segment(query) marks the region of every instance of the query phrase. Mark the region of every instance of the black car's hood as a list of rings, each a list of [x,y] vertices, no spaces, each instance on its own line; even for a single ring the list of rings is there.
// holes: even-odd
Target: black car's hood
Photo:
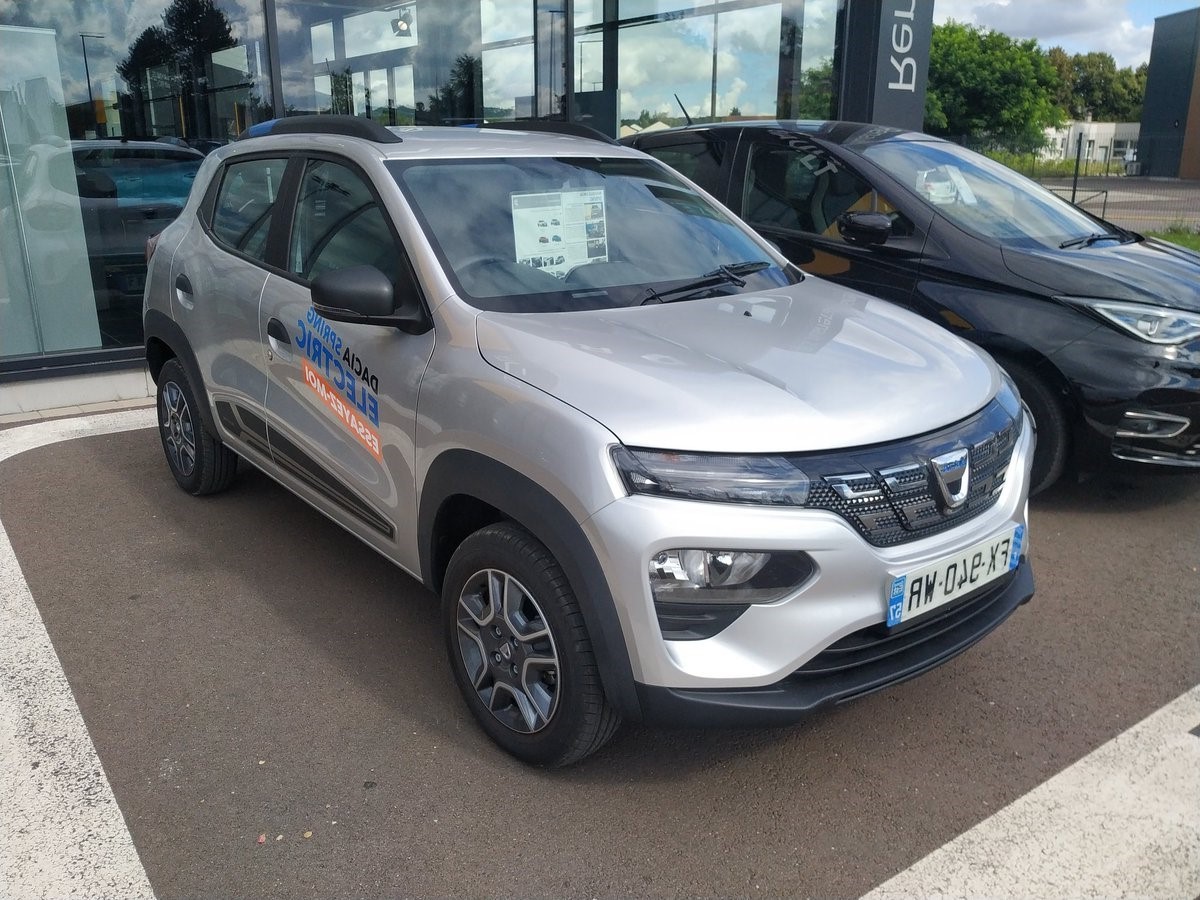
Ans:
[[[1164,305],[1200,312],[1200,254],[1160,241],[1147,239],[1121,244],[1103,241],[1088,247],[1060,249],[1048,248],[1034,249],[1005,247],[1003,252],[1006,265],[1015,274],[1044,286],[1055,294],[1078,297],[1089,297]]]

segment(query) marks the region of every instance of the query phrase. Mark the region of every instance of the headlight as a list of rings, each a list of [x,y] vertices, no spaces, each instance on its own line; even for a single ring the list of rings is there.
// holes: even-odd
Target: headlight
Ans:
[[[613,458],[629,492],[707,501],[802,506],[808,498],[809,477],[783,456],[694,454],[638,449],[616,446],[613,451]]]
[[[1092,310],[1123,331],[1139,339],[1156,344],[1178,344],[1200,337],[1200,314],[1183,311],[1178,309],[1142,304],[1067,297],[1062,297],[1063,301]]]
[[[1001,369],[1002,381],[1002,386],[996,398],[1004,410],[1014,419],[1021,423],[1022,403],[1017,387],[1007,372]]]

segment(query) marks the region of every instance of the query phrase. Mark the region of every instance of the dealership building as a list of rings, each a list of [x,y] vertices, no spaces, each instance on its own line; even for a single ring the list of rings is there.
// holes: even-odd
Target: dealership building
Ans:
[[[622,125],[684,118],[840,118],[920,128],[932,25],[933,0],[389,0],[11,0],[0,4],[0,417],[13,418],[29,411],[148,396],[153,391],[142,364],[141,295],[145,278],[144,242],[179,212],[203,155],[256,123],[284,115],[331,112],[368,117],[386,125],[475,125],[486,121],[542,119],[582,122],[615,137]]]
[[[1149,62],[1139,144],[1139,161],[1143,175],[1200,180],[1200,7],[1192,9],[1156,18]]]

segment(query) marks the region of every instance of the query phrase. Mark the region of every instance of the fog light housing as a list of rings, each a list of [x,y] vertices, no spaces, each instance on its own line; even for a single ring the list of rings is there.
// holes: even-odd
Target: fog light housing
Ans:
[[[1127,411],[1119,424],[1114,436],[1120,438],[1141,438],[1164,439],[1176,437],[1184,432],[1192,424],[1189,418],[1164,413],[1136,411]]]
[[[714,636],[731,624],[752,605],[775,602],[791,594],[811,578],[816,570],[815,562],[804,552],[719,549],[681,548],[662,551],[650,559],[648,577],[660,628],[664,638],[671,640],[698,640]]]

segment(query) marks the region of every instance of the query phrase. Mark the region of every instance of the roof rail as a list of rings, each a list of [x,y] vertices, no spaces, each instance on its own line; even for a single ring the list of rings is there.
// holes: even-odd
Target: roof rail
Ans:
[[[481,124],[478,128],[554,133],[591,139],[614,145],[619,144],[616,140],[592,127],[581,123],[556,120],[541,119],[536,120],[501,121]]]
[[[274,119],[252,125],[238,136],[238,140],[274,134],[325,134],[347,136],[380,143],[399,143],[403,139],[384,126],[371,119],[343,114],[309,114]]]

